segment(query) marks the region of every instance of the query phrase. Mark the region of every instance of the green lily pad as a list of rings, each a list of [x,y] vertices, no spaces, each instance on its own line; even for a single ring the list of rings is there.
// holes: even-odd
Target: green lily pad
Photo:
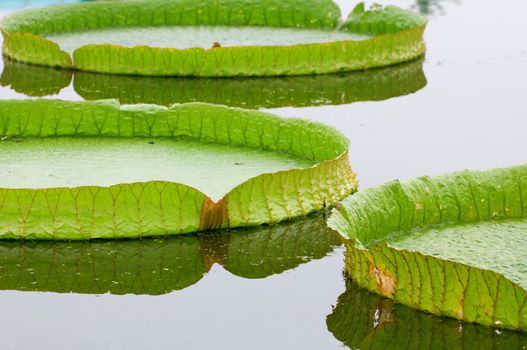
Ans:
[[[409,306],[437,314],[490,326],[527,331],[527,237],[527,208],[524,204],[527,187],[527,165],[487,171],[466,171],[433,178],[425,177],[403,183],[396,181],[347,198],[340,210],[335,212],[329,221],[329,225],[340,232],[345,239],[350,258],[347,267],[348,274],[361,286]]]
[[[213,233],[154,239],[111,241],[74,242],[21,242],[4,241],[0,243],[0,290],[38,291],[45,292],[95,294],[140,294],[159,295],[186,288],[198,282],[210,269],[213,264],[223,265],[234,274],[249,278],[263,278],[295,268],[304,263],[324,257],[340,244],[340,239],[326,227],[324,214],[316,214],[309,217],[276,225],[229,232],[219,231]]]
[[[499,350],[522,349],[527,347],[527,337],[526,333],[504,330],[499,331],[473,323],[463,324],[456,320],[439,317],[396,303],[391,300],[366,291],[348,280],[346,284],[346,291],[340,296],[336,307],[327,318],[327,326],[329,331],[340,341],[351,349],[372,350],[398,350],[403,349],[410,350],[433,349],[466,350]]]
[[[308,2],[301,0],[224,0],[204,3],[191,0],[132,0],[127,2],[102,1],[53,7],[19,12],[5,18],[0,25],[4,38],[3,53],[10,58],[29,63],[105,73],[159,76],[198,76],[202,77],[299,75],[338,72],[385,66],[411,60],[423,55],[425,50],[423,36],[426,20],[419,15],[390,6],[383,8],[376,6],[366,11],[363,4],[358,5],[345,23],[340,22],[341,15],[338,6],[330,0],[316,0]]]
[[[124,104],[135,104],[144,103],[168,106],[177,103],[202,102],[247,108],[274,108],[290,106],[294,107],[347,104],[359,101],[377,101],[413,93],[423,88],[427,83],[422,67],[423,59],[397,65],[383,68],[337,74],[289,77],[247,78],[218,79],[212,78],[142,77],[120,75],[112,75],[60,69],[32,65],[6,60],[0,80],[0,86],[8,86],[15,91],[30,96],[44,96],[57,94],[64,88],[70,85],[73,76],[73,88],[85,100],[117,99]]]
[[[305,120],[283,119],[266,113],[204,104],[176,105],[170,108],[152,105],[120,106],[114,101],[76,102],[46,100],[0,101],[0,132],[2,136],[2,166],[0,180],[0,238],[27,239],[79,240],[101,238],[125,238],[179,234],[206,230],[270,224],[311,213],[331,205],[355,191],[357,182],[348,161],[348,140],[333,128]]]

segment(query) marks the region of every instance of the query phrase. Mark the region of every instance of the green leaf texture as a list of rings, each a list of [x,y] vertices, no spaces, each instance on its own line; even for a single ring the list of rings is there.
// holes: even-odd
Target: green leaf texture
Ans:
[[[242,183],[216,202],[200,191],[183,184],[166,181],[152,181],[101,186],[50,188],[0,188],[0,239],[23,239],[82,240],[100,238],[126,238],[178,234],[215,229],[270,224],[294,217],[303,216],[331,205],[355,191],[356,180],[349,164],[347,139],[336,130],[318,123],[294,119],[283,119],[266,113],[204,104],[176,105],[170,108],[150,105],[120,107],[115,101],[87,102],[73,102],[46,100],[0,101],[0,132],[4,139],[14,139],[71,137],[132,138],[188,138],[201,142],[247,147],[297,156],[315,162],[314,166],[262,174]]]
[[[260,227],[249,230],[240,229],[230,232],[220,231],[211,233],[176,237],[138,240],[75,242],[15,242],[5,241],[0,243],[0,290],[38,291],[45,292],[95,294],[137,294],[160,295],[186,288],[198,282],[210,269],[213,264],[223,265],[234,274],[244,278],[263,278],[289,270],[315,259],[324,257],[340,244],[340,239],[326,227],[324,214],[318,213],[306,218],[271,226]]]
[[[270,78],[235,78],[231,79],[156,77],[143,77],[102,74],[37,66],[6,60],[0,80],[0,85],[9,87],[15,91],[30,96],[44,96],[56,94],[70,85],[73,75],[73,88],[85,100],[117,99],[123,104],[135,104],[144,103],[168,106],[177,103],[202,102],[254,109],[262,108],[297,107],[347,104],[360,101],[378,101],[413,93],[423,88],[427,83],[422,67],[423,60],[419,59],[407,63],[378,69],[319,76],[315,75],[307,76]]]
[[[351,40],[351,34],[358,34],[353,27],[345,25],[341,28],[339,7],[330,0],[316,0],[308,2],[301,0],[211,0],[199,2],[192,0],[132,0],[125,2],[96,2],[52,7],[42,10],[26,10],[7,17],[0,24],[4,39],[3,53],[7,56],[16,60],[35,64],[64,67],[103,73],[161,76],[194,76],[207,77],[301,75],[359,70],[390,65],[414,59],[423,55],[425,51],[423,36],[426,20],[412,13],[391,7],[386,8],[387,16],[376,16],[377,26],[391,29],[364,40]],[[113,28],[122,30],[123,36],[133,28],[159,28],[171,26],[211,26],[286,28],[315,30],[326,35],[350,35],[350,39],[311,43],[300,42],[290,45],[268,45],[226,46],[208,49],[200,48],[177,49],[145,46],[148,42],[132,47],[111,44],[85,45],[76,49],[71,56],[55,42],[45,37],[62,33],[76,33]],[[406,25],[399,27],[392,25],[393,20]],[[370,16],[363,16],[369,21]]]
[[[499,350],[522,349],[527,347],[527,335],[520,332],[503,330],[499,331],[473,323],[463,325],[456,320],[442,318],[396,303],[391,300],[366,291],[348,280],[346,284],[346,291],[339,297],[337,305],[327,319],[328,330],[340,341],[351,349],[372,350],[433,350],[438,349],[461,350]]]
[[[382,34],[391,33],[395,33],[414,28],[425,26],[427,22],[425,18],[418,14],[406,11],[395,6],[388,6],[384,7],[380,5],[374,5],[368,10],[365,9],[364,3],[360,3],[352,11],[343,25],[348,31],[358,33]]]
[[[527,208],[524,204],[527,191],[527,165],[486,171],[465,171],[433,178],[425,177],[403,183],[396,181],[364,191],[345,200],[341,209],[333,213],[328,225],[340,232],[345,239],[349,257],[347,271],[352,279],[362,287],[393,299],[406,305],[433,313],[485,325],[527,331],[527,317],[526,264],[522,254],[525,250],[525,223]]]

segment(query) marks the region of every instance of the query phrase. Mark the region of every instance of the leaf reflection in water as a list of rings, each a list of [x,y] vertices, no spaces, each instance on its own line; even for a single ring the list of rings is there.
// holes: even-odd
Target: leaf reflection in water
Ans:
[[[326,228],[324,214],[315,214],[310,217],[277,225],[256,228],[213,232],[169,238],[115,241],[75,242],[22,242],[8,241],[0,242],[0,290],[38,291],[45,292],[95,294],[140,294],[159,295],[186,288],[196,283],[209,271],[213,264],[219,264],[232,273],[244,278],[264,278],[295,268],[304,263],[324,257],[340,244],[340,240],[335,233]]]

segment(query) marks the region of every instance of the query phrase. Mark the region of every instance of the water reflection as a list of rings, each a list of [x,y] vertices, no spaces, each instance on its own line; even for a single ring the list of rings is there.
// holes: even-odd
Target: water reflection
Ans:
[[[247,78],[225,79],[145,77],[108,75],[84,72],[76,72],[24,64],[5,59],[5,64],[0,81],[1,86],[10,88],[16,92],[32,97],[36,96],[40,97],[59,94],[61,90],[69,86],[73,76],[73,86],[77,94],[87,100],[94,100],[116,98],[123,104],[149,103],[168,106],[176,103],[197,102],[205,102],[247,108],[262,108],[295,107],[348,104],[359,101],[377,101],[413,93],[423,88],[427,83],[422,69],[423,59],[395,66],[365,71],[329,75],[270,78]]]
[[[242,230],[169,238],[103,242],[0,242],[0,290],[40,291],[64,293],[103,294],[142,294],[159,295],[186,288],[198,282],[211,268],[213,264],[219,264],[235,275],[246,278],[263,278],[289,270],[309,261],[322,258],[340,244],[339,238],[325,227],[325,214],[317,214],[307,218],[278,225],[248,230]]]
[[[71,71],[57,68],[50,68],[19,63],[12,61],[4,57],[4,68],[0,77],[0,86],[5,87],[10,87],[13,91],[24,94],[29,97],[44,97],[59,94],[62,89],[70,85],[72,79],[72,75]]]
[[[329,331],[349,348],[365,350],[370,349],[394,350],[403,349],[435,349],[494,350],[525,349],[527,345],[527,334],[509,331],[499,331],[474,324],[461,323],[457,320],[439,317],[410,308],[362,289],[350,281],[346,282],[346,291],[338,298],[338,304],[327,318],[327,326]]]

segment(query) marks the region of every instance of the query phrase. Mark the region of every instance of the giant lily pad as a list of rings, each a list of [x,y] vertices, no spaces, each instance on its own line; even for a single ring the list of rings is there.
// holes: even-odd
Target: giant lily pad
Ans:
[[[73,75],[73,86],[77,94],[86,100],[117,99],[124,104],[134,104],[145,103],[169,106],[175,103],[204,102],[246,108],[274,108],[290,106],[294,107],[347,104],[359,101],[377,101],[413,93],[423,88],[427,84],[422,67],[422,59],[384,68],[336,74],[286,77],[214,79],[210,78],[144,77],[113,75],[68,70],[32,65],[6,60],[0,80],[0,85],[29,96],[47,96],[57,94],[70,85]]]
[[[333,128],[304,120],[284,119],[265,113],[204,104],[176,105],[170,108],[152,105],[120,107],[115,101],[87,102],[73,102],[46,100],[0,101],[0,131],[3,136],[0,175],[0,238],[33,239],[68,239],[121,238],[177,234],[214,229],[259,225],[305,215],[331,205],[355,190],[356,180],[349,164],[347,139]]]
[[[425,177],[402,183],[398,181],[364,191],[345,200],[341,209],[335,212],[328,224],[339,231],[345,239],[349,257],[347,272],[361,286],[407,305],[436,314],[485,325],[527,331],[527,208],[524,204],[527,191],[527,165],[487,171],[466,171],[433,178]]]
[[[377,6],[368,11],[360,3],[344,23],[340,22],[340,9],[331,0],[226,0],[201,2],[193,0],[131,0],[127,1],[102,1],[22,11],[5,18],[0,25],[4,36],[3,52],[6,56],[23,62],[105,73],[162,76],[199,76],[203,77],[299,75],[348,71],[390,65],[414,59],[423,55],[425,48],[422,35],[427,21],[419,15],[391,6],[384,8]]]
[[[456,320],[439,317],[396,303],[391,300],[366,291],[348,280],[346,284],[346,291],[340,296],[336,307],[327,318],[327,328],[339,340],[351,349],[372,350],[410,350],[433,349],[464,350],[499,350],[522,349],[527,348],[527,333],[504,330],[498,331],[476,324],[461,324]]]
[[[248,230],[240,229],[230,232],[219,231],[213,233],[154,239],[88,242],[17,242],[5,241],[0,243],[0,290],[39,291],[63,293],[101,294],[105,293],[120,294],[140,294],[159,295],[186,288],[198,282],[210,269],[213,264],[220,264],[235,274],[245,278],[263,278],[289,270],[315,259],[323,258],[341,243],[338,237],[326,228],[324,214],[315,214],[310,217],[271,226],[260,227]]]

